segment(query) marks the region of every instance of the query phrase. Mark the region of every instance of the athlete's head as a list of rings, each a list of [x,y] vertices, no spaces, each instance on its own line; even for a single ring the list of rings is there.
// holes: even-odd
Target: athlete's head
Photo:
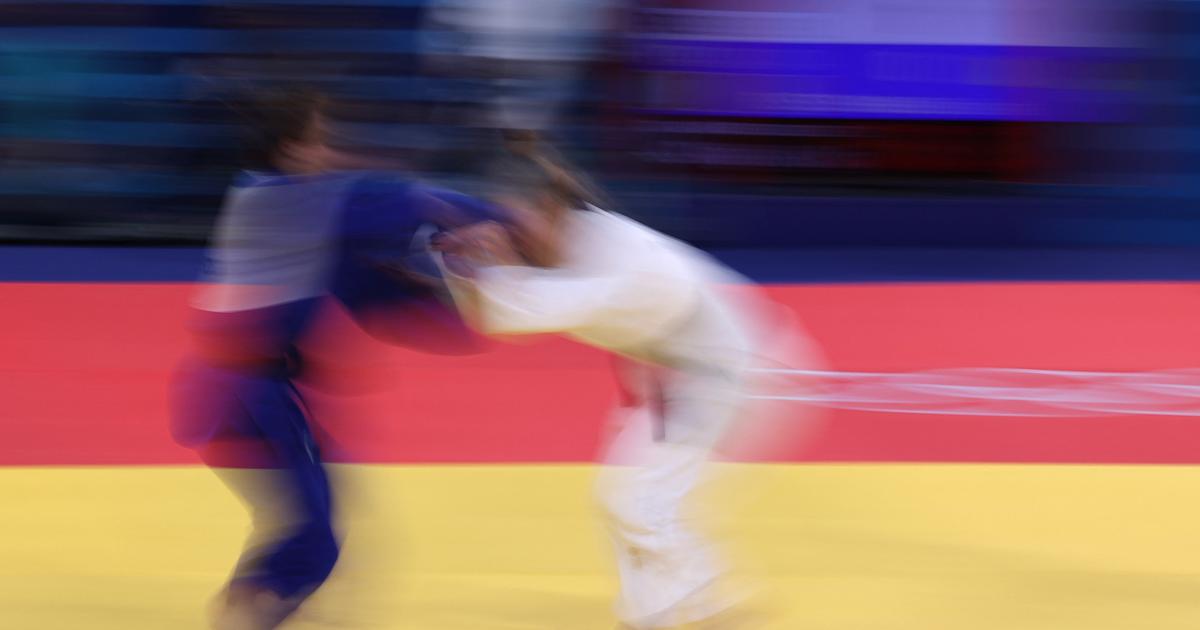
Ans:
[[[582,209],[592,202],[593,196],[580,177],[572,173],[559,157],[547,148],[537,146],[533,139],[521,138],[515,147],[510,143],[510,153],[498,163],[493,171],[493,181],[497,188],[495,199],[507,212],[513,239],[521,254],[533,264],[541,266],[554,266],[561,260],[563,241],[563,220],[570,211]]]
[[[275,170],[287,173],[308,174],[324,171],[331,166],[333,153],[328,144],[329,129],[326,114],[328,99],[323,93],[307,88],[285,88],[264,92],[256,96],[244,112],[247,125],[243,147],[245,167],[256,170]]]

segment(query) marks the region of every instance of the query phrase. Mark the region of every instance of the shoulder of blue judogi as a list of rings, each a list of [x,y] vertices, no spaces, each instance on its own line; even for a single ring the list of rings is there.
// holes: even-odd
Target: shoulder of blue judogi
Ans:
[[[343,199],[342,234],[346,236],[378,236],[420,224],[420,218],[414,194],[414,182],[410,179],[397,174],[370,172],[355,173]]]
[[[406,275],[433,276],[436,267],[429,258],[429,243],[436,233],[462,225],[497,218],[500,213],[490,204],[478,198],[397,175],[382,173],[364,173],[347,192],[340,239],[345,271],[356,274],[386,269],[391,271],[404,270]]]
[[[363,171],[334,171],[318,174],[309,174],[301,175],[284,173],[272,170],[244,170],[237,173],[232,180],[232,188],[262,188],[304,185],[316,185],[327,184],[331,186],[343,186],[354,183],[372,175],[372,173]]]
[[[338,243],[339,261],[332,279],[331,291],[352,313],[378,304],[396,302],[410,297],[418,288],[403,279],[423,250],[420,236],[426,222],[414,181],[400,174],[365,172],[359,174],[344,196]]]
[[[394,232],[399,228],[417,229],[425,224],[445,229],[480,221],[497,220],[501,215],[496,206],[481,198],[416,180],[401,174],[381,172],[360,172],[348,190],[345,199],[343,230],[348,235],[378,234],[382,231]]]
[[[427,184],[414,184],[413,195],[427,222],[443,228],[450,228],[477,222],[501,220],[504,215],[497,206],[483,198],[460,192]]]

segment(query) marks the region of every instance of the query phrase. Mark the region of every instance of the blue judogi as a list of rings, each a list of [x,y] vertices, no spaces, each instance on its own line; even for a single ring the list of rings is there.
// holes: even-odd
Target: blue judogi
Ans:
[[[326,580],[338,558],[339,542],[333,526],[334,502],[327,473],[302,399],[292,382],[304,365],[296,347],[311,325],[321,299],[336,298],[356,319],[375,311],[418,311],[439,321],[437,339],[413,340],[413,344],[430,351],[458,351],[472,335],[453,310],[439,302],[439,279],[426,244],[440,230],[492,217],[491,208],[475,199],[392,176],[371,173],[349,172],[300,177],[265,173],[244,173],[229,191],[213,241],[204,292],[198,297],[195,330],[202,350],[181,368],[174,385],[172,429],[178,442],[198,450],[210,467],[259,468],[272,472],[280,491],[290,493],[295,511],[288,534],[261,549],[246,551],[233,579],[271,590],[284,599],[301,599]],[[233,487],[253,505],[252,491]]]

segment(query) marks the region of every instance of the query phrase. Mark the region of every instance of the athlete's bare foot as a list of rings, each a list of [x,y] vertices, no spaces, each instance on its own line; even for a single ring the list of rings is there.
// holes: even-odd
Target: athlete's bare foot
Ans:
[[[213,602],[211,614],[211,626],[213,630],[272,630],[276,628],[297,609],[303,597],[284,599],[270,590],[249,586],[238,586],[227,587]]]
[[[767,623],[766,614],[754,607],[747,605],[731,607],[710,617],[683,627],[690,630],[754,630],[761,629]]]
[[[702,620],[668,628],[656,628],[640,627],[623,623],[617,625],[616,630],[759,630],[765,627],[767,620],[767,616],[763,611],[747,606],[739,606]]]

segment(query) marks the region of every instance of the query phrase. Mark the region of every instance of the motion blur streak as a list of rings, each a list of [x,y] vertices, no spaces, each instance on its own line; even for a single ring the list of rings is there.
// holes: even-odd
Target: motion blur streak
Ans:
[[[0,630],[196,630],[240,551],[251,517],[202,464],[245,465],[265,455],[219,439],[197,453],[174,441],[168,416],[173,369],[197,354],[188,333],[192,297],[273,302],[282,297],[221,294],[204,253],[231,182],[241,170],[247,96],[302,83],[329,97],[318,155],[355,182],[355,210],[333,208],[330,188],[266,204],[279,213],[257,236],[290,243],[291,263],[318,276],[351,266],[350,281],[283,296],[319,300],[298,355],[247,319],[214,317],[237,325],[201,358],[219,362],[266,348],[288,382],[270,392],[305,401],[315,443],[334,477],[342,556],[329,583],[289,626],[434,630],[611,629],[617,581],[590,494],[615,386],[609,356],[559,338],[490,345],[465,332],[439,290],[398,306],[383,288],[402,269],[407,280],[437,285],[425,221],[383,225],[411,183],[445,207],[486,193],[500,140],[535,130],[591,179],[603,207],[710,252],[796,315],[827,361],[786,374],[770,395],[782,410],[818,402],[825,416],[755,456],[731,457],[708,505],[739,577],[762,590],[761,608],[777,630],[1190,630],[1200,626],[1197,487],[1200,483],[1200,334],[1200,1],[1178,0],[0,0]],[[335,247],[316,207],[361,218],[354,242]],[[202,421],[234,401],[199,389],[180,406]],[[175,436],[202,442],[209,424],[175,425]],[[287,508],[263,499],[259,517],[286,518]],[[267,269],[284,259],[256,246]]]

